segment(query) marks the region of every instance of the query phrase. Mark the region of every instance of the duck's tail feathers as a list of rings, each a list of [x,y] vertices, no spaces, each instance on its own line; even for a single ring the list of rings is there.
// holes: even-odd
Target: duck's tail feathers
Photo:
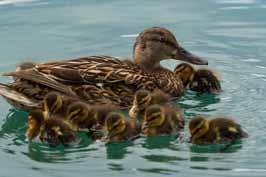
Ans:
[[[46,77],[46,75],[38,72],[33,68],[34,69],[27,70],[23,70],[12,72],[4,73],[3,76],[11,76],[28,80],[46,86],[55,90],[71,96],[76,96],[76,95],[69,86],[67,86],[56,81],[50,78]]]
[[[5,84],[0,83],[0,95],[4,97],[10,104],[17,108],[25,110],[30,110],[35,108],[39,108],[40,106],[39,102],[36,101],[29,98],[13,89],[7,85]]]

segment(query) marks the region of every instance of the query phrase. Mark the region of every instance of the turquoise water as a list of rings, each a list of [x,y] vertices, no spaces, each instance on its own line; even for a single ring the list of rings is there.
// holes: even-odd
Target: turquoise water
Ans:
[[[179,141],[174,137],[141,138],[131,143],[128,142],[106,146],[101,142],[93,142],[87,139],[81,134],[81,142],[68,148],[61,147],[51,148],[41,143],[29,143],[24,135],[26,127],[27,113],[16,111],[0,97],[0,127],[0,176],[6,177],[18,175],[23,176],[111,176],[170,176],[185,175],[189,177],[196,176],[265,176],[266,170],[266,135],[265,102],[266,90],[266,0],[189,0],[149,1],[137,0],[133,1],[117,0],[96,1],[92,0],[56,0],[52,1],[44,0],[0,0],[0,72],[12,70],[18,62],[30,60],[41,62],[51,60],[101,54],[123,57],[131,56],[133,42],[137,33],[147,27],[156,26],[163,26],[169,28],[184,47],[209,60],[209,66],[220,72],[222,80],[223,91],[219,96],[204,95],[200,96],[188,91],[185,96],[176,102],[185,109],[186,122],[195,114],[202,114],[214,116],[225,115],[236,119],[250,135],[250,137],[229,147],[213,146],[193,146],[185,142]],[[176,65],[176,61],[163,61],[164,66],[172,68]],[[1,77],[0,82],[7,82],[11,79]],[[183,136],[188,137],[186,128]]]

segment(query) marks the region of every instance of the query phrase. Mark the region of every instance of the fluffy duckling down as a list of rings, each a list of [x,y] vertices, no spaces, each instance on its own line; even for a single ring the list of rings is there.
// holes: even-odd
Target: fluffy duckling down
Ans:
[[[40,110],[33,110],[29,113],[28,118],[28,127],[27,132],[26,134],[30,141],[31,140],[37,138],[38,138],[43,142],[45,142],[52,146],[55,146],[60,144],[67,145],[70,143],[76,142],[77,138],[75,132],[72,128],[68,123],[61,119],[55,118],[49,118],[47,112],[44,112]]]
[[[148,136],[154,136],[170,134],[175,133],[179,131],[184,128],[184,120],[181,109],[177,107],[170,105],[163,106],[157,105],[153,105],[149,107],[148,107],[145,112],[144,119],[142,126],[142,133]]]
[[[192,119],[189,124],[189,130],[191,135],[190,142],[194,144],[204,144],[223,143],[230,142],[239,139],[248,137],[248,134],[242,129],[241,125],[237,123],[233,120],[228,118],[217,118],[209,119],[205,117],[199,116],[197,116]]]
[[[189,89],[200,93],[208,92],[209,93],[217,93],[221,92],[221,86],[220,81],[217,75],[219,75],[217,73],[209,69],[203,68],[201,68],[197,70],[191,65],[187,63],[182,63],[178,65],[177,65],[175,69],[174,70],[175,75],[182,80],[184,87],[189,87]]]

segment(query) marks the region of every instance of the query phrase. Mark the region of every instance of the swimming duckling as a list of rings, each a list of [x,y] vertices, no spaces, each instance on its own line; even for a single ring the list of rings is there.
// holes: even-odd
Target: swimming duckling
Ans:
[[[189,129],[191,136],[191,143],[198,144],[202,144],[221,143],[228,142],[242,138],[244,138],[248,137],[248,134],[244,131],[242,129],[240,125],[233,120],[226,118],[216,118],[209,120],[205,117],[197,116],[192,119],[189,124]]]
[[[217,93],[221,92],[221,87],[220,82],[218,78],[213,71],[206,69],[198,69],[194,75],[192,82],[189,84],[189,88],[194,91],[202,93],[206,92],[213,93]]]
[[[106,143],[119,142],[127,140],[131,140],[137,137],[141,131],[140,126],[138,123],[135,119],[126,119],[122,114],[113,112],[108,115],[105,122],[105,141]]]
[[[31,140],[35,138],[40,135],[41,128],[44,124],[46,118],[47,120],[47,115],[44,114],[46,113],[39,110],[33,110],[29,112],[28,119],[28,126],[26,134],[29,139]]]
[[[84,130],[84,129],[89,131],[95,129],[98,123],[97,116],[97,111],[87,104],[79,101],[79,102],[72,103],[67,109],[67,119],[71,124],[72,126],[76,127],[77,130]]]
[[[180,109],[171,105],[167,106],[153,105],[149,107],[148,107],[145,112],[144,121],[142,125],[142,132],[147,135],[152,136],[170,134],[177,132],[183,128],[184,128],[184,120]]]
[[[179,78],[180,78],[185,88],[192,82],[194,75],[196,71],[196,69],[191,65],[187,63],[182,63],[178,65],[177,65],[175,69],[174,70],[175,76]]]
[[[133,104],[129,111],[129,116],[132,118],[143,119],[143,118],[146,108],[150,106],[151,105],[157,104],[162,105],[168,102],[170,99],[169,95],[168,95],[163,92],[159,90],[156,90],[152,92],[145,90],[140,90],[136,92],[133,99]]]
[[[66,117],[66,112],[67,108],[71,103],[79,101],[77,98],[73,98],[73,97],[66,96],[57,92],[50,92],[44,97],[43,102],[43,106],[44,110],[50,113],[50,114],[59,116],[65,119]]]
[[[186,63],[182,63],[178,65],[177,65],[175,69],[174,70],[175,75],[181,79],[183,83],[184,87],[188,87],[192,90],[201,93],[207,92],[212,93],[218,93],[221,91],[221,87],[220,82],[217,76],[217,73],[211,70],[202,68],[197,70],[191,65]]]
[[[42,142],[46,142],[51,146],[55,146],[60,144],[67,145],[70,143],[74,142],[77,140],[74,131],[69,124],[61,119],[53,118],[48,118],[46,113],[42,111],[38,110],[34,110],[29,113],[28,120],[28,124],[27,137],[31,140],[39,136],[39,138]]]

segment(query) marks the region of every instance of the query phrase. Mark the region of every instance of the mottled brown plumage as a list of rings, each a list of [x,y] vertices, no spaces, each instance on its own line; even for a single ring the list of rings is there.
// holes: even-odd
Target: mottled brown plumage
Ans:
[[[93,56],[61,61],[51,62],[39,64],[30,69],[16,71],[4,74],[7,76],[12,76],[24,80],[29,81],[30,87],[37,87],[41,89],[38,93],[32,94],[19,89],[20,82],[16,83],[16,81],[8,85],[8,89],[17,91],[27,97],[40,100],[46,95],[41,91],[53,90],[67,95],[74,96],[89,102],[92,102],[99,97],[108,100],[112,103],[122,107],[127,106],[132,102],[132,98],[135,92],[140,89],[146,89],[151,91],[156,89],[160,89],[164,92],[175,97],[181,96],[184,90],[183,85],[179,78],[175,77],[174,73],[160,65],[160,61],[171,58],[190,62],[194,64],[207,64],[207,62],[192,54],[183,49],[177,42],[173,34],[168,29],[157,27],[145,29],[137,38],[134,47],[133,58],[133,62],[128,60],[123,61],[113,57],[103,56]],[[95,87],[97,91],[93,92],[88,91],[88,87]],[[15,82],[17,87],[13,87]],[[8,99],[3,92],[3,96]]]
[[[132,140],[136,138],[139,134],[141,130],[138,121],[135,119],[126,119],[122,114],[113,112],[109,114],[105,121],[104,127],[105,133],[105,142],[108,143],[114,143],[123,141],[128,140]]]
[[[157,105],[151,105],[153,106],[148,107],[145,112],[144,121],[142,124],[142,131],[145,135],[150,136],[165,135],[175,133],[179,131],[184,128],[184,121],[182,113],[180,109],[180,108],[170,105],[163,106]]]
[[[203,144],[220,143],[224,143],[229,142],[242,138],[248,137],[248,134],[244,131],[242,129],[240,125],[233,120],[232,119],[224,118],[219,118],[207,119],[206,117],[196,116],[191,120],[189,124],[189,128],[191,136],[191,142],[195,144]]]

